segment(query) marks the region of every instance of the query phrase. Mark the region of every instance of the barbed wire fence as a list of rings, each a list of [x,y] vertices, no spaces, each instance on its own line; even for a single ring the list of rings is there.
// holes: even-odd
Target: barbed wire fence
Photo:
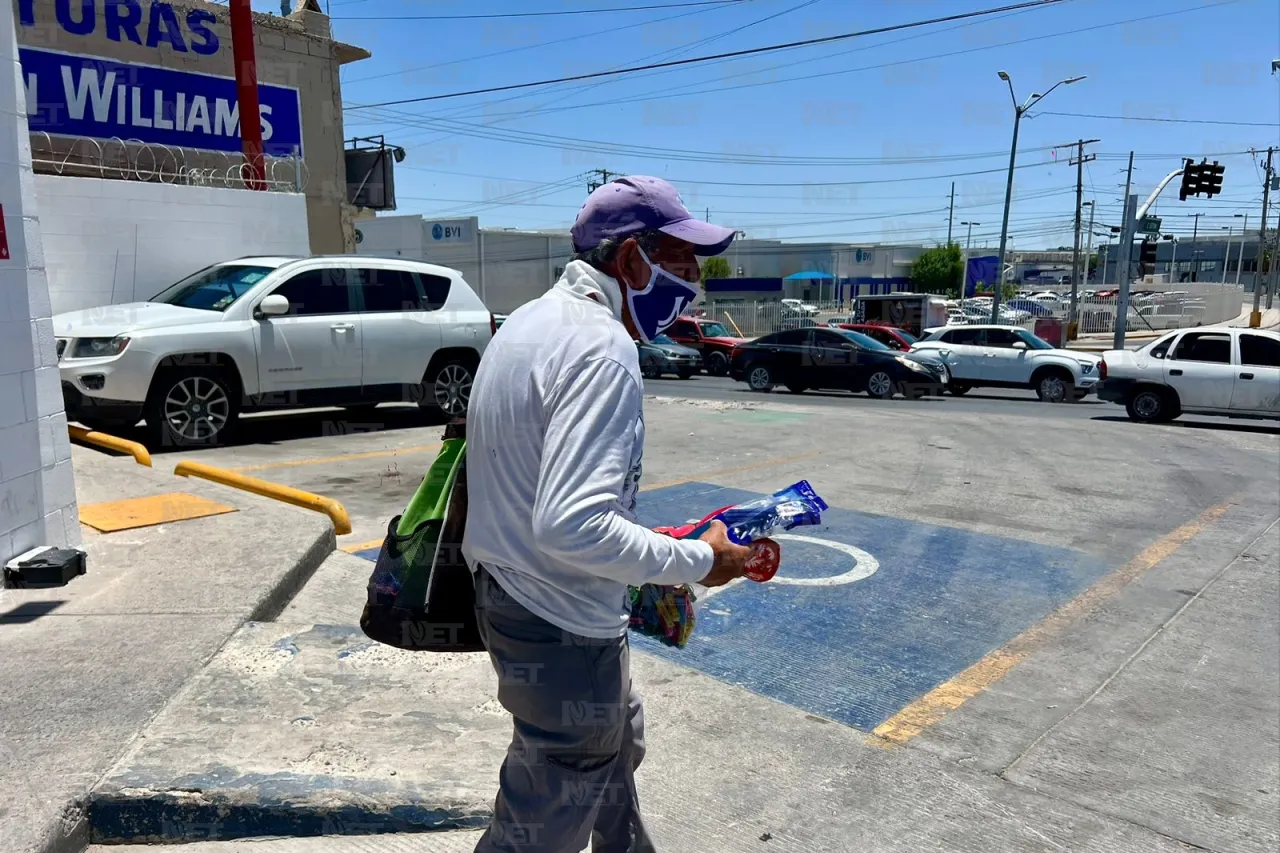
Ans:
[[[34,170],[39,173],[220,188],[245,189],[251,183],[248,164],[242,154],[186,148],[117,137],[102,139],[83,137],[55,136],[43,131],[31,132],[32,160]],[[301,193],[307,188],[310,173],[301,157],[274,157],[264,155],[264,186],[267,191]]]

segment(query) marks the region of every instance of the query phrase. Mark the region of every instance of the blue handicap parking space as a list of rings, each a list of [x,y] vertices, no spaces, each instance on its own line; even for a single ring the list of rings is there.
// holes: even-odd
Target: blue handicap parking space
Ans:
[[[696,629],[685,649],[675,649],[633,634],[635,647],[799,708],[868,732],[916,699],[945,682],[1079,594],[1108,570],[1102,562],[1076,551],[834,507],[824,514],[822,526],[798,528],[780,539],[784,561],[777,577],[764,585],[745,581],[717,590],[700,602]],[[754,493],[695,482],[648,492],[640,498],[640,521],[649,526],[680,524],[723,506],[759,497]]]

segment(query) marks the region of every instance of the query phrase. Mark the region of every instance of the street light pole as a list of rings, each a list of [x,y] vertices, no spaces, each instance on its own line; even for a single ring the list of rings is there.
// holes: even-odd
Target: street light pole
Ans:
[[[1234,285],[1239,286],[1240,282],[1241,269],[1243,264],[1243,258],[1244,248],[1248,231],[1248,213],[1244,214],[1234,214],[1236,218],[1243,217],[1240,248],[1238,253],[1237,268]]]
[[[967,231],[965,247],[961,272],[961,277],[959,293],[960,299],[965,299],[965,286],[967,282],[967,266],[971,245],[971,241],[972,229],[974,225],[981,225],[981,223],[970,221],[964,221],[960,224],[967,227]]]
[[[1231,241],[1233,225],[1222,227],[1228,231],[1226,246],[1222,264],[1222,271],[1221,284],[1226,284],[1227,268],[1229,260]]]
[[[1010,75],[1001,69],[997,74],[1008,86],[1015,112],[1015,116],[1008,170],[1000,239],[997,281],[993,296],[991,322],[994,324],[998,322],[1004,279],[1004,268],[1008,239],[1008,225],[1010,213],[1018,137],[1021,117],[1033,106],[1039,103],[1060,85],[1069,85],[1084,79],[1084,75],[1067,78],[1056,83],[1043,93],[1032,93],[1024,103],[1019,105],[1014,92]]]

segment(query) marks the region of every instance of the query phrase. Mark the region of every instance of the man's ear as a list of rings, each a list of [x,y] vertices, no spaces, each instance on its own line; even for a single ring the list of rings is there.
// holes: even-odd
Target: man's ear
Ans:
[[[638,241],[633,237],[629,237],[619,245],[615,257],[616,277],[623,286],[638,290],[642,290],[647,283],[650,272],[639,250]]]

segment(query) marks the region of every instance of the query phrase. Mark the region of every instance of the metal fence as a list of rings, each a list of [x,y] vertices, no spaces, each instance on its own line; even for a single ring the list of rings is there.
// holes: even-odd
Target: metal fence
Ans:
[[[248,165],[242,154],[208,151],[116,138],[102,140],[86,137],[53,136],[43,131],[31,132],[33,169],[40,173],[187,185],[244,189],[249,181]],[[279,158],[264,156],[264,185],[268,191],[301,193],[307,185],[308,173],[305,163],[299,158]]]
[[[778,331],[808,326],[825,325],[834,320],[848,318],[854,311],[850,302],[806,302],[793,306],[773,301],[717,300],[697,307],[705,318],[720,322],[732,332],[746,338],[752,338]]]

